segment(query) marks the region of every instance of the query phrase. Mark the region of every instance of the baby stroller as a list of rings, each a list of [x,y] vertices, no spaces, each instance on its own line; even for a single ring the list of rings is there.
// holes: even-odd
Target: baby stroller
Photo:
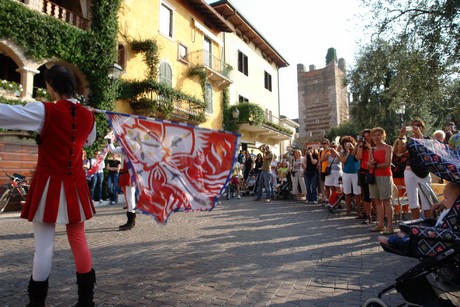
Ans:
[[[409,221],[400,225],[400,230],[410,235],[408,250],[397,249],[387,245],[381,244],[385,251],[403,256],[418,258],[421,262],[397,278],[394,284],[380,291],[378,298],[369,299],[363,306],[387,306],[381,298],[386,293],[393,289],[402,295],[407,304],[418,306],[460,306],[460,196],[448,213],[441,227],[436,227],[429,221]]]
[[[273,192],[273,198],[276,199],[290,199],[292,196],[291,191],[292,193],[292,183],[291,176],[289,175],[283,180],[282,180],[280,184],[274,187]]]
[[[326,206],[326,210],[327,208],[330,213],[335,213],[337,209],[341,208],[342,206],[341,204],[345,197],[345,195],[343,192],[342,179],[340,176],[339,181],[339,188],[336,190],[332,191],[329,197],[329,202]]]
[[[255,195],[256,188],[256,184],[258,179],[258,174],[250,173],[247,180],[245,182],[244,180],[244,185],[242,188],[241,194],[244,196],[253,195]]]

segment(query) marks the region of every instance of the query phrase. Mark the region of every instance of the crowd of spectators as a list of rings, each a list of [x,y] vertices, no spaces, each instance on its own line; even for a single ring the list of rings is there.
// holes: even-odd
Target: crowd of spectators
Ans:
[[[262,192],[266,191],[266,201],[269,201],[271,190],[289,180],[292,184],[291,197],[299,201],[304,201],[308,204],[332,205],[331,196],[343,193],[346,215],[356,215],[356,219],[362,219],[365,224],[376,224],[369,230],[389,234],[393,232],[393,206],[390,199],[407,194],[411,219],[416,219],[422,216],[429,217],[431,214],[429,202],[419,190],[419,183],[432,183],[432,175],[426,170],[415,168],[408,153],[407,138],[429,138],[424,134],[425,126],[423,120],[416,118],[406,127],[401,127],[398,138],[392,145],[386,143],[386,132],[383,128],[377,127],[362,130],[356,138],[346,135],[331,141],[325,138],[318,143],[309,143],[304,150],[297,149],[278,158],[271,153],[268,161],[264,147],[256,157],[253,153],[241,151],[240,156],[244,171],[243,186],[249,178],[256,178],[255,193],[258,201],[262,196]],[[453,148],[460,147],[460,136],[457,132],[454,123],[449,123],[445,130],[436,130],[432,135],[433,139],[448,144]],[[443,182],[436,177],[436,182]],[[372,173],[373,181],[369,178]]]

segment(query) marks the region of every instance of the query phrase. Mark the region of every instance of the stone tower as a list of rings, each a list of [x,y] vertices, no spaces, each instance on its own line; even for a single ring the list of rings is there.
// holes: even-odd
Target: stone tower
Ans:
[[[325,68],[318,69],[312,64],[307,72],[303,64],[297,64],[297,71],[298,92],[299,108],[299,123],[300,127],[299,136],[300,140],[304,142],[309,142],[320,141],[329,129],[337,126],[342,122],[349,119],[349,107],[347,87],[343,85],[346,74],[345,69],[346,65],[345,61],[342,57],[338,62],[332,61]]]

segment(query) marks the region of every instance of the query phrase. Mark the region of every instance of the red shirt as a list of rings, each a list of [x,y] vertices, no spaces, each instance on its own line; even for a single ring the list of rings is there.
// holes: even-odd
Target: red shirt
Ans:
[[[373,152],[374,161],[378,164],[381,164],[385,163],[385,149],[377,150],[374,149]],[[392,176],[391,167],[391,163],[390,165],[384,168],[378,168],[374,169],[375,176]]]

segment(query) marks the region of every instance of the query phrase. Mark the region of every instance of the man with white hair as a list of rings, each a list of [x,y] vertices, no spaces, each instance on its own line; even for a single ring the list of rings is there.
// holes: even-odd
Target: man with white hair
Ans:
[[[437,130],[435,131],[434,131],[433,135],[433,139],[435,139],[442,143],[444,143],[445,137],[446,135],[444,131],[442,130]]]

